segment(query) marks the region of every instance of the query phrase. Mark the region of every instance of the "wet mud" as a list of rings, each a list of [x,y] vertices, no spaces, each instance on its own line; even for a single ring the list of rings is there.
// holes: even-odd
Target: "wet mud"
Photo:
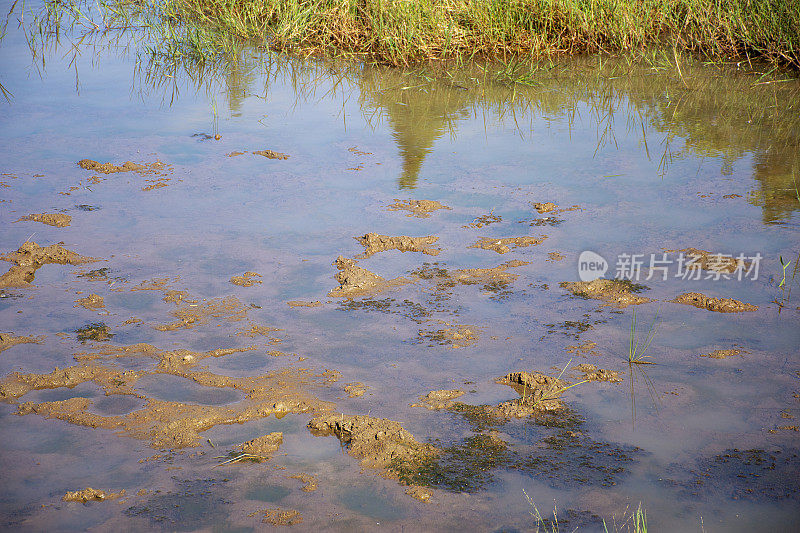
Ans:
[[[390,468],[394,464],[413,464],[430,455],[437,454],[437,449],[431,445],[418,442],[411,433],[406,430],[397,422],[390,420],[361,415],[330,414],[312,419],[307,426],[315,436],[336,436],[340,441],[348,446],[348,453],[361,461],[362,466],[383,471],[388,475],[392,474]]]
[[[94,310],[105,308],[104,298],[96,294],[90,294],[89,296],[76,300],[74,307],[82,307],[87,309]]]
[[[546,239],[546,235],[540,238],[528,237],[511,237],[495,239],[496,238],[482,238],[467,248],[477,248],[494,251],[500,254],[504,254],[510,252],[512,248],[516,249],[540,244]]]
[[[344,392],[351,398],[359,397],[363,396],[366,392],[368,387],[361,382],[347,383],[343,388]]]
[[[318,487],[317,480],[313,475],[306,473],[301,473],[293,475],[287,476],[287,479],[296,479],[302,482],[303,486],[299,489],[304,492],[312,492],[316,491]]]
[[[338,270],[335,279],[340,285],[328,293],[328,297],[341,297],[350,298],[373,295],[388,289],[411,283],[408,279],[401,277],[389,280],[357,265],[356,260],[340,256],[332,263]]]
[[[124,489],[118,492],[108,492],[88,487],[87,488],[79,491],[69,491],[62,497],[62,501],[69,502],[74,502],[85,503],[93,501],[100,501],[113,500],[125,495],[125,491]]]
[[[564,405],[561,395],[567,384],[560,379],[536,372],[519,371],[510,373],[496,381],[496,383],[509,385],[519,394],[520,398],[503,402],[497,406],[498,412],[507,417],[520,418],[527,417],[542,411],[554,411],[564,409]]]
[[[294,308],[299,307],[307,307],[309,308],[320,307],[324,304],[320,301],[303,301],[295,300],[293,301],[287,301],[287,305]]]
[[[16,251],[0,256],[0,260],[11,262],[12,266],[7,272],[0,277],[0,288],[12,287],[17,288],[23,288],[31,286],[37,269],[46,264],[77,265],[100,261],[101,259],[90,257],[85,257],[62,247],[63,243],[53,244],[42,248],[34,242],[27,241]]]
[[[428,255],[436,256],[440,253],[441,249],[432,245],[438,241],[438,237],[434,236],[416,237],[400,236],[394,237],[372,233],[369,233],[362,236],[354,238],[365,248],[365,253],[357,257],[360,259],[365,259],[383,251],[396,250],[403,252],[419,252]]]
[[[598,346],[596,342],[586,341],[581,344],[577,345],[571,345],[566,347],[566,352],[578,356],[584,357],[589,356],[598,356],[601,354],[594,349]]]
[[[665,250],[666,253],[672,253],[676,252],[683,253],[690,259],[685,266],[686,270],[700,269],[713,272],[717,272],[729,274],[741,270],[746,272],[751,266],[742,259],[737,259],[733,257],[719,253],[714,253],[694,248],[688,248],[677,250]]]
[[[287,160],[290,156],[286,154],[277,152],[268,149],[264,150],[253,151],[252,153],[256,155],[260,155],[268,159],[279,160]]]
[[[231,277],[230,282],[235,285],[245,287],[249,287],[255,284],[261,284],[263,280],[257,279],[263,277],[257,273],[248,271],[243,274],[244,275]]]
[[[37,344],[42,342],[45,338],[44,336],[17,336],[12,333],[0,333],[0,353],[18,344],[33,343]]]
[[[547,261],[550,262],[562,261],[565,257],[564,255],[558,252],[549,252]]]
[[[255,511],[247,516],[260,518],[262,523],[269,524],[273,526],[291,526],[303,523],[303,520],[301,513],[296,510],[290,509],[270,508]]]
[[[558,205],[554,203],[550,202],[541,202],[537,203],[532,204],[534,208],[539,214],[543,214],[548,213],[554,211],[558,209]]]
[[[732,348],[730,349],[721,349],[715,350],[709,353],[699,355],[702,357],[706,357],[714,359],[725,359],[729,357],[741,357],[742,353],[749,353],[744,350],[737,348]]]
[[[418,334],[420,342],[429,342],[428,346],[440,345],[455,349],[470,346],[476,343],[479,338],[478,333],[480,328],[474,325],[462,324],[451,324],[444,322],[448,327],[430,330],[420,330]]]
[[[115,165],[109,162],[103,163],[88,159],[82,159],[76,164],[81,168],[104,174],[118,173],[122,172],[137,171],[145,170],[147,168],[143,165],[137,164],[130,161],[126,161],[121,165]]]
[[[574,366],[573,370],[581,374],[581,379],[589,381],[603,381],[615,383],[621,383],[622,379],[619,372],[599,368],[595,365],[585,363]]]
[[[408,211],[407,217],[428,218],[430,217],[432,213],[440,209],[451,210],[451,208],[440,203],[441,202],[430,200],[415,200],[411,199],[407,200],[394,199],[395,203],[388,206],[388,210],[394,211],[401,210]]]
[[[701,293],[692,292],[681,294],[670,302],[693,306],[699,309],[704,309],[709,311],[725,313],[753,312],[758,310],[758,306],[743,302],[730,298],[715,298],[709,297]]]
[[[651,301],[649,298],[638,296],[638,293],[648,289],[645,286],[633,283],[628,280],[612,280],[600,278],[589,282],[562,282],[558,285],[579,297],[604,301],[606,305],[613,306],[619,309],[625,308],[631,305],[640,305]]]
[[[464,395],[466,393],[461,390],[435,390],[437,391],[432,391],[423,396],[421,396],[418,404],[412,404],[412,407],[417,407],[421,406],[431,410],[437,410],[448,409],[456,403],[453,400]]]
[[[279,432],[274,432],[243,443],[240,447],[241,451],[246,454],[255,455],[265,458],[270,458],[279,448],[283,441],[283,433]]]
[[[473,219],[470,223],[461,227],[465,228],[471,228],[475,229],[490,225],[490,224],[502,222],[502,217],[498,215],[494,215],[493,213],[488,213],[490,214],[481,215]]]
[[[73,217],[62,213],[42,213],[40,214],[32,214],[21,217],[15,222],[26,221],[33,221],[60,228],[69,226]]]
[[[207,324],[211,319],[221,319],[229,322],[246,320],[248,312],[248,307],[241,303],[239,299],[233,296],[222,298],[217,298],[206,300],[198,304],[183,305],[170,313],[177,319],[175,322],[153,326],[160,331],[173,331],[181,329],[190,329],[197,325]]]

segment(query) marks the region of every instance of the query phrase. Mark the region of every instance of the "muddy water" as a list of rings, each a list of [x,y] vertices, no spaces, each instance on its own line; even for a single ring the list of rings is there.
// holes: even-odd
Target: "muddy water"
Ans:
[[[3,267],[34,271],[24,285],[3,287],[0,312],[2,515],[4,528],[252,530],[283,522],[297,529],[455,530],[467,520],[478,530],[527,530],[535,526],[527,493],[544,516],[557,506],[562,527],[591,531],[622,524],[641,502],[653,530],[796,530],[800,497],[800,359],[799,214],[793,179],[800,179],[800,82],[763,80],[760,74],[685,63],[681,70],[626,67],[589,60],[549,65],[524,85],[496,78],[478,67],[448,74],[279,60],[250,52],[205,78],[192,66],[171,70],[119,49],[88,49],[71,64],[68,44],[51,49],[39,77],[21,34],[10,29],[0,48],[1,82],[13,95],[0,116],[0,219]],[[758,275],[724,280],[705,259],[686,279],[678,278],[677,251],[668,253],[667,278],[644,267],[639,277],[605,292],[576,285],[580,252],[594,250],[610,263],[606,277],[613,278],[621,254],[662,254],[688,248],[749,258],[761,253]],[[623,382],[594,379],[565,390],[555,411],[502,415],[535,390],[496,382],[513,371],[541,373],[575,384],[589,378],[567,364],[618,372]],[[14,253],[27,242],[55,245],[98,262],[81,264],[26,259]],[[283,437],[277,453],[228,463],[245,442],[278,431]],[[90,488],[124,495],[109,501],[63,502],[65,493]],[[463,391],[432,410],[419,405],[421,397],[436,390]],[[696,292],[737,313],[672,302]],[[633,319],[634,332],[648,364],[627,364]],[[437,450],[417,471],[390,462]],[[69,226],[50,226],[31,216],[51,213],[70,215]],[[361,239],[370,233],[386,239],[366,253]],[[102,296],[103,308],[76,304],[91,295]],[[317,490],[304,491],[303,474],[315,477]],[[309,431],[311,419],[325,420],[325,431]]]

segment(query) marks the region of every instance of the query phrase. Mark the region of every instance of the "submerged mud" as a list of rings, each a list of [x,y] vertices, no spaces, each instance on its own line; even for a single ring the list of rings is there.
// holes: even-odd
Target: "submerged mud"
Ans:
[[[438,241],[438,236],[413,237],[403,236],[395,237],[373,233],[368,233],[355,239],[365,248],[365,252],[358,259],[368,258],[380,252],[391,250],[397,250],[401,252],[420,252],[424,254],[434,256],[440,253],[441,249],[432,245]]]
[[[287,479],[296,479],[300,481],[304,484],[300,489],[301,491],[306,492],[313,492],[317,490],[317,479],[313,475],[306,473],[301,473],[293,475],[287,476]]]
[[[502,216],[496,215],[492,213],[481,215],[476,217],[468,224],[461,227],[466,228],[473,228],[475,229],[490,225],[490,224],[502,222]]]
[[[303,523],[303,515],[298,511],[293,509],[267,508],[248,514],[248,517],[256,517],[261,518],[261,522],[267,524],[274,526],[291,526]]]
[[[538,203],[534,203],[532,204],[539,214],[543,214],[554,211],[554,210],[558,209],[558,205],[554,203],[550,202],[540,202]]]
[[[94,310],[100,309],[105,307],[104,298],[96,294],[90,294],[89,296],[76,300],[74,307],[82,307],[87,309]]]
[[[283,432],[274,432],[243,443],[240,447],[241,451],[246,454],[255,455],[265,458],[270,458],[279,448],[283,441]]]
[[[699,355],[702,357],[706,357],[714,359],[725,359],[731,357],[741,356],[742,353],[747,353],[746,351],[741,349],[735,348],[729,349],[721,349],[715,350],[709,353]]]
[[[388,206],[388,209],[393,211],[400,210],[410,211],[409,212],[406,217],[429,218],[433,212],[440,209],[451,210],[451,208],[440,203],[441,202],[430,200],[412,200],[414,199],[405,200],[395,199],[395,203]]]
[[[63,243],[53,244],[42,248],[34,242],[27,241],[17,251],[0,256],[0,260],[7,261],[13,263],[12,267],[0,277],[0,288],[11,287],[22,288],[31,286],[37,269],[46,264],[53,264],[76,265],[100,261],[101,259],[90,257],[85,257],[62,247]]]
[[[180,329],[190,329],[197,325],[206,324],[212,319],[222,319],[228,321],[239,321],[247,319],[248,309],[238,298],[232,296],[227,297],[210,299],[198,304],[183,305],[170,313],[178,320],[171,323],[156,325],[155,329],[162,331],[174,331]]]
[[[456,349],[474,345],[478,340],[478,333],[479,329],[477,326],[465,324],[451,324],[443,321],[445,325],[451,327],[429,330],[420,330],[418,334],[420,341],[426,341],[430,343],[429,346],[437,345],[441,345]]]
[[[292,301],[286,301],[287,305],[294,308],[299,307],[307,307],[309,308],[320,307],[324,304],[320,301],[304,301],[294,300]]]
[[[430,410],[438,410],[447,409],[453,406],[455,402],[453,402],[454,399],[464,395],[466,393],[461,390],[438,390],[430,392],[425,395],[420,397],[420,404],[412,404],[412,407],[417,407],[422,406]]]
[[[670,302],[686,305],[690,305],[700,309],[724,313],[751,312],[758,310],[758,306],[743,302],[730,298],[715,298],[709,297],[701,293],[692,292],[681,294]]]
[[[688,248],[676,250],[665,250],[666,253],[675,252],[685,253],[691,260],[684,265],[687,270],[696,269],[700,269],[713,272],[717,272],[729,274],[741,270],[746,271],[750,265],[741,259],[719,253],[714,253],[699,249],[693,248]]]
[[[230,278],[230,283],[240,286],[245,287],[249,287],[255,284],[261,284],[263,280],[257,279],[263,277],[257,273],[249,271],[240,276],[234,276]]]
[[[125,495],[125,489],[115,493],[91,488],[92,487],[86,487],[88,488],[78,491],[69,491],[62,497],[62,501],[67,502],[73,502],[86,503],[92,501],[98,501],[113,500]]]
[[[42,213],[40,214],[31,214],[19,218],[16,222],[23,221],[34,221],[60,228],[69,226],[73,217],[62,213]]]
[[[577,296],[604,301],[608,305],[612,305],[619,309],[625,308],[631,305],[638,305],[650,302],[649,298],[638,296],[637,293],[647,289],[647,287],[633,283],[627,280],[607,279],[600,278],[589,282],[562,282],[558,285]]]
[[[499,254],[504,254],[510,252],[512,247],[515,249],[539,244],[545,240],[546,236],[540,238],[528,237],[511,237],[495,239],[496,238],[482,238],[467,248],[477,248],[495,251]]]
[[[615,383],[623,382],[619,372],[599,368],[595,365],[585,363],[574,366],[572,369],[582,374],[582,379],[589,381],[605,381]]]

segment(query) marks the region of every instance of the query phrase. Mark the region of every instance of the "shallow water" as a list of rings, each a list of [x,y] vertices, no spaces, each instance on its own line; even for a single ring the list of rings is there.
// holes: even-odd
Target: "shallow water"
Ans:
[[[342,377],[313,392],[343,413],[396,419],[417,438],[453,450],[480,431],[458,413],[409,406],[430,390],[462,388],[465,404],[497,404],[518,394],[493,380],[517,369],[557,374],[568,364],[590,363],[622,373],[623,383],[589,382],[565,391],[564,400],[577,418],[572,441],[559,430],[516,419],[493,429],[516,459],[476,471],[474,451],[453,456],[453,470],[468,475],[470,493],[436,486],[429,504],[410,499],[402,485],[360,465],[334,437],[313,437],[306,427],[310,414],[275,416],[205,429],[198,447],[153,450],[145,440],[30,414],[17,417],[15,404],[0,404],[4,479],[0,507],[4,528],[250,530],[264,526],[252,513],[267,506],[300,511],[303,529],[388,528],[410,530],[525,530],[535,527],[529,495],[544,516],[557,506],[562,529],[602,530],[601,519],[621,525],[641,503],[653,530],[797,530],[800,493],[800,448],[796,431],[800,392],[799,201],[793,180],[800,179],[800,82],[761,78],[758,72],[685,63],[680,73],[582,58],[542,68],[528,85],[494,79],[491,68],[417,72],[280,59],[249,51],[218,72],[199,77],[196,67],[161,70],[131,49],[84,47],[73,63],[67,41],[47,51],[45,69],[35,65],[20,31],[12,24],[0,47],[0,83],[14,95],[0,113],[0,218],[2,253],[12,252],[28,240],[43,246],[63,241],[65,248],[104,261],[78,266],[47,264],[35,271],[34,287],[2,289],[0,331],[46,339],[10,347],[0,355],[0,373],[47,373],[76,364],[75,356],[98,353],[106,343],[76,338],[76,330],[94,322],[107,324],[112,347],[146,343],[166,351],[256,347],[197,362],[212,374],[240,378],[286,368],[339,371]],[[679,279],[671,262],[667,279],[639,277],[653,302],[620,310],[569,294],[558,282],[578,280],[578,255],[589,249],[609,260],[611,278],[620,254],[657,254],[690,247],[733,255],[762,256],[756,280]],[[438,256],[388,250],[359,261],[359,265],[388,279],[427,268],[491,268],[514,259],[530,262],[508,270],[519,277],[506,283],[444,286],[425,280],[353,300],[327,296],[336,287],[334,259],[364,252],[354,238],[366,233],[438,237]],[[221,407],[241,400],[240,391],[205,386],[189,378],[157,372],[137,380],[134,393],[148,398]],[[94,414],[126,416],[145,408],[137,396],[106,395],[92,383],[28,392],[19,403],[91,398]],[[238,444],[276,430],[285,435],[279,452],[268,462],[218,466]],[[718,313],[668,302],[684,291],[733,298],[758,306],[756,312]],[[154,173],[98,174],[75,166],[80,159],[167,165]],[[542,243],[501,253],[470,247],[479,237],[548,236]],[[177,309],[200,310],[212,299],[238,297],[236,308],[181,327]],[[127,493],[118,501],[86,504],[60,502],[65,492],[88,486]],[[656,365],[627,365],[633,309],[640,341],[658,324],[647,354]],[[432,199],[450,207],[420,219],[387,208],[397,199]],[[101,361],[129,371],[152,369],[157,360],[130,354]],[[449,325],[468,325],[478,338],[455,347],[436,333]],[[30,213],[71,214],[65,229],[17,219]],[[92,292],[104,297],[105,307],[94,311],[75,304]],[[538,201],[579,209],[541,215],[531,206]],[[169,289],[187,291],[185,308],[163,300]],[[229,281],[249,270],[262,282],[244,288]],[[299,471],[315,475],[319,489],[302,493]],[[342,386],[355,381],[367,385],[365,396],[349,398]],[[713,359],[699,355],[736,347],[741,356]],[[276,328],[259,337],[240,335],[253,325]],[[268,149],[287,154],[287,160],[269,159],[251,152]],[[467,227],[487,213],[499,218],[483,227]],[[320,307],[291,307],[292,300],[321,301]],[[570,348],[589,341],[597,344],[585,355]],[[141,290],[152,280],[165,280],[159,290]]]

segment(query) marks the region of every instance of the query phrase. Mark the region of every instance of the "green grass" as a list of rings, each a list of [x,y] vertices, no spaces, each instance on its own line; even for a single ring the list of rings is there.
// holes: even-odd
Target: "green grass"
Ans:
[[[658,311],[656,314],[651,325],[643,339],[638,335],[636,330],[637,326],[636,313],[634,308],[632,315],[631,326],[629,341],[628,362],[631,364],[657,364],[651,361],[646,361],[652,357],[646,354],[658,330],[660,324],[658,321]]]
[[[394,65],[403,65],[426,60],[487,58],[524,58],[600,52],[648,58],[654,48],[671,50],[677,68],[680,50],[715,60],[764,58],[800,69],[800,3],[790,0],[335,0],[102,0],[97,4],[81,0],[47,0],[45,19],[61,24],[67,16],[88,31],[103,33],[146,26],[172,54],[206,54],[224,48],[231,39],[260,43],[274,50],[287,50],[300,55],[346,56]],[[103,22],[97,22],[86,14],[92,10],[99,11]],[[510,78],[524,84],[529,80],[511,74]]]
[[[615,533],[647,533],[648,529],[646,512],[640,502],[637,508],[634,512],[629,514],[628,509],[623,512],[618,523],[616,515],[611,518],[611,531],[605,519],[603,521],[603,532],[608,533],[612,531]],[[523,493],[532,509],[530,513],[535,522],[533,531],[547,533],[558,533],[561,531],[558,520],[558,512],[556,503],[552,514],[553,518],[543,517],[540,512],[533,499],[529,495],[523,488]],[[576,528],[568,528],[567,531],[576,531]]]

